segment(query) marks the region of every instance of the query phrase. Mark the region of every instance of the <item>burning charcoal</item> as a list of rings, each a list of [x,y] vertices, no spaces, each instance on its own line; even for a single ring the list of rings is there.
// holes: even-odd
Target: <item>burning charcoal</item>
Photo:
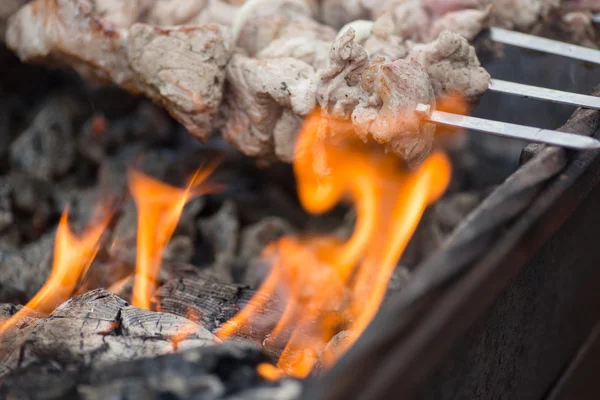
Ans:
[[[77,142],[79,152],[89,159],[99,164],[103,161],[107,154],[135,140],[140,140],[147,144],[166,144],[171,139],[172,125],[166,114],[159,107],[144,101],[133,113],[122,118],[114,120],[108,120],[103,114],[97,113],[90,117],[82,126]]]
[[[219,282],[226,283],[233,283],[232,272],[233,264],[235,260],[235,253],[238,246],[239,224],[235,203],[227,200],[215,215],[208,219],[203,219],[198,222],[198,228],[209,242],[211,246],[214,257],[214,262],[211,269],[217,270],[222,278]]]
[[[294,400],[299,399],[302,392],[302,385],[300,381],[289,379],[281,379],[276,384],[263,387],[250,389],[225,397],[224,400]]]
[[[17,172],[9,174],[8,181],[12,189],[13,207],[21,213],[31,215],[33,220],[41,225],[55,212],[51,197],[52,193],[52,188],[50,184],[37,178],[29,176],[22,173]]]
[[[194,244],[191,237],[180,235],[178,236],[173,236],[164,250],[163,255],[163,261],[171,263],[190,263],[194,254]]]
[[[17,345],[10,348],[4,347],[0,357],[4,364],[12,368],[22,368],[39,360],[52,360],[64,365],[75,364],[82,366],[91,365],[97,366],[118,361],[169,353],[174,350],[173,338],[183,332],[193,338],[196,345],[206,345],[213,342],[213,337],[201,327],[188,320],[174,315],[157,313],[136,309],[117,297],[103,290],[98,289],[73,298],[57,308],[49,317],[36,320],[28,326],[15,325],[6,331],[2,339],[18,338]]]
[[[11,142],[13,138],[13,129],[10,112],[8,105],[4,102],[0,102],[0,156],[2,160],[0,164],[0,170],[3,170],[8,167],[7,156],[9,151],[9,147]]]
[[[39,393],[44,393],[45,399],[75,398],[85,400],[113,399],[118,400],[138,400],[167,397],[174,400],[181,400],[194,398],[211,399],[237,399],[239,394],[242,398],[289,400],[296,399],[301,387],[299,382],[288,380],[275,383],[268,383],[261,379],[256,372],[256,366],[268,359],[254,346],[231,343],[226,343],[221,345],[191,349],[187,351],[153,358],[122,362],[100,368],[85,368],[66,372],[59,375],[46,373],[43,369],[30,367],[17,371],[4,379],[0,385],[0,396],[7,398],[39,398]],[[261,393],[264,397],[250,397],[257,393]],[[246,397],[246,391],[251,396]],[[283,397],[276,397],[279,393]]]
[[[117,157],[107,157],[100,165],[97,172],[97,179],[99,188],[101,193],[112,193],[117,198],[124,198],[128,193],[127,175],[123,171],[127,169],[127,164],[122,160]]]
[[[137,145],[130,145],[125,147],[113,156],[106,158],[102,163],[98,171],[98,178],[100,189],[104,196],[117,199],[124,198],[128,193],[128,176],[126,172],[128,168],[132,168],[149,176],[161,181],[165,181],[173,160],[173,152],[169,149],[155,149]]]
[[[115,227],[112,237],[112,244],[108,250],[111,260],[123,262],[128,265],[135,265],[137,249],[137,232],[138,216],[137,209],[133,201],[128,201],[122,209],[121,215]],[[178,263],[190,263],[194,253],[193,240],[195,236],[192,229],[187,226],[189,222],[186,217],[196,214],[202,206],[202,202],[196,202],[187,212],[189,214],[183,214],[176,231],[176,235],[170,240],[165,249],[163,257],[165,262]],[[191,236],[188,232],[192,232]]]
[[[134,202],[129,200],[123,208],[122,212],[113,232],[112,239],[112,243],[108,251],[111,260],[125,263],[127,265],[135,265],[136,257],[137,235],[137,213]]]
[[[127,301],[130,301],[131,295],[124,294],[123,289],[127,280],[127,283],[135,271],[133,265],[126,264],[115,260],[105,260],[100,254],[92,263],[85,277],[78,287],[74,295],[80,295],[91,290],[103,288],[107,288],[112,293],[117,295]]]
[[[242,233],[241,238],[240,249],[236,265],[235,275],[239,275],[238,282],[249,285],[253,288],[258,288],[259,285],[269,272],[270,268],[260,257],[262,252],[267,245],[283,236],[294,232],[293,228],[286,220],[276,217],[267,217],[260,221],[245,228]]]
[[[37,274],[37,270],[31,267],[24,258],[19,250],[8,246],[0,245],[0,274],[3,278],[0,282],[0,302],[8,302],[20,304],[24,304],[39,288],[35,281],[35,274]]]
[[[26,246],[21,250],[4,245],[0,245],[0,275],[3,277],[0,283],[0,302],[25,303],[39,290],[49,275],[51,264],[50,265],[54,238],[54,234],[47,234],[37,241]]]
[[[172,314],[149,312],[132,306],[128,306],[121,309],[120,322],[120,326],[122,335],[128,337],[139,337],[159,339],[172,338],[180,335],[187,340],[198,339],[203,340],[206,344],[215,341],[215,337],[206,330],[193,322]]]
[[[14,219],[11,196],[12,192],[12,188],[9,182],[5,180],[0,179],[0,231],[4,231],[13,223]]]
[[[12,143],[10,151],[11,163],[12,168],[26,172],[39,179],[48,180],[65,174],[72,165],[75,155],[73,139],[72,125],[80,107],[71,98],[58,98],[50,101],[38,112],[30,126]]]
[[[156,294],[157,310],[187,317],[193,320],[197,318],[199,323],[213,333],[225,322],[239,312],[256,293],[244,287],[233,285],[228,285],[201,279],[182,279],[169,282],[161,287]],[[275,298],[269,298],[265,312],[256,316],[253,329],[243,334],[249,339],[262,341],[268,331],[274,327],[282,312],[282,304]]]
[[[196,243],[197,237],[197,220],[200,213],[203,209],[206,202],[205,197],[197,197],[190,200],[185,206],[183,210],[177,227],[174,235],[180,235],[188,237]]]

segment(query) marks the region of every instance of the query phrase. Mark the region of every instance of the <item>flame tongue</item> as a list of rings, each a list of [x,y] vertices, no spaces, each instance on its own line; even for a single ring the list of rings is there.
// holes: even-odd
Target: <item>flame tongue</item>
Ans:
[[[68,225],[68,210],[64,210],[57,229],[54,247],[52,270],[47,281],[31,300],[9,320],[0,327],[0,334],[20,320],[32,311],[36,311],[48,314],[72,295],[77,285],[85,275],[98,250],[98,245],[102,234],[106,228],[112,214],[104,212],[104,217],[97,223],[85,229],[83,233],[78,237],[73,234]]]
[[[353,132],[336,127],[335,132],[323,123],[319,115],[315,114],[307,119],[298,141],[294,168],[298,181],[298,190],[303,206],[313,214],[327,211],[346,196],[352,201],[357,211],[355,230],[349,240],[344,242],[334,236],[321,236],[305,238],[283,238],[266,249],[267,254],[277,256],[271,272],[256,295],[242,311],[222,327],[218,335],[222,340],[252,326],[253,316],[265,306],[267,299],[277,293],[285,293],[286,307],[279,321],[266,340],[267,345],[286,343],[277,365],[279,372],[298,377],[307,376],[318,361],[328,365],[336,360],[332,354],[340,354],[349,347],[372,319],[383,299],[389,279],[401,255],[415,230],[426,207],[442,195],[450,179],[451,167],[448,159],[441,153],[433,153],[418,170],[411,172],[399,168],[396,159],[356,140]],[[329,341],[341,330],[349,332],[334,352],[323,352]],[[272,369],[262,365],[264,375],[272,378],[276,375]]]
[[[174,232],[184,207],[193,197],[206,193],[214,188],[203,183],[216,167],[216,162],[198,170],[190,180],[185,189],[174,187],[142,174],[134,170],[129,170],[129,181],[130,191],[137,206],[138,218],[136,270],[132,301],[132,305],[146,309],[150,309],[150,300],[156,286],[156,278],[158,274],[164,248]]]

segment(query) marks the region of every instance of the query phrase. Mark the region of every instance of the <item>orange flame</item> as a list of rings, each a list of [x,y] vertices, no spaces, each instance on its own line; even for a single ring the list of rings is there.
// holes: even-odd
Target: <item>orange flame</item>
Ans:
[[[128,171],[130,191],[136,204],[138,213],[137,250],[136,269],[133,292],[132,305],[146,309],[150,309],[150,301],[156,286],[156,279],[162,258],[163,251],[174,232],[184,207],[192,198],[207,193],[216,187],[202,184],[216,167],[217,163],[212,163],[196,171],[185,189],[174,187],[147,176],[132,169]]]
[[[81,282],[97,253],[101,236],[105,230],[112,215],[106,212],[99,222],[86,228],[80,237],[75,236],[68,226],[68,208],[63,213],[59,222],[55,238],[52,269],[48,280],[30,301],[18,312],[0,327],[0,334],[33,311],[49,314],[60,304],[70,298],[77,286]]]
[[[301,377],[307,376],[318,361],[325,366],[335,361],[331,354],[342,354],[362,332],[378,310],[386,291],[387,285],[399,259],[415,230],[426,207],[443,195],[450,180],[451,166],[447,156],[435,151],[417,171],[409,172],[399,167],[397,159],[380,151],[378,147],[364,144],[358,141],[353,131],[343,122],[324,121],[318,112],[307,118],[298,140],[294,165],[300,199],[304,207],[311,213],[323,213],[347,196],[352,201],[357,211],[357,219],[353,235],[345,242],[335,236],[297,237],[285,237],[267,247],[263,255],[275,259],[271,272],[255,296],[244,309],[219,329],[218,337],[224,339],[250,328],[254,316],[262,311],[270,297],[284,292],[286,307],[278,322],[264,344],[285,344],[276,369],[262,364],[259,371],[268,379],[275,379],[278,373]],[[340,342],[338,350],[323,358],[323,352],[330,339],[341,330],[349,331],[348,339]]]

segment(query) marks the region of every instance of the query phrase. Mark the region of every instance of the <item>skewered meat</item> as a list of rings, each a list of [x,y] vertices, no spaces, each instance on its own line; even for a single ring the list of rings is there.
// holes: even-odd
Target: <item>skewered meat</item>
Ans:
[[[390,11],[381,13],[376,21],[356,21],[350,24],[358,29],[358,39],[354,29],[342,30],[337,38],[335,30],[312,19],[316,3],[302,0],[250,0],[240,7],[231,22],[232,39],[227,28],[220,25],[157,27],[169,21],[196,21],[212,7],[237,10],[236,5],[216,0],[202,1],[207,9],[201,11],[191,2],[180,10],[169,9],[167,0],[141,0],[128,4],[106,0],[36,0],[20,10],[11,21],[6,42],[24,60],[48,61],[71,66],[84,76],[102,82],[113,82],[134,93],[143,93],[161,104],[195,136],[205,140],[217,128],[221,128],[226,139],[245,154],[268,160],[292,161],[295,138],[304,118],[319,103],[325,117],[343,121],[363,139],[371,138],[398,154],[410,165],[416,165],[429,153],[435,127],[422,121],[424,113],[416,110],[419,103],[434,107],[435,97],[458,92],[473,100],[486,90],[489,79],[466,40],[455,33],[443,31],[435,42],[420,45],[405,41],[406,37],[398,36],[399,21],[418,22],[420,17],[430,21],[430,13],[419,0],[392,1]],[[438,24],[417,33],[417,39],[423,39],[445,26],[442,22],[459,24],[462,20],[449,18],[449,13]],[[106,19],[119,8],[127,15],[116,24]],[[155,25],[141,23],[127,24],[137,19],[152,21]],[[471,13],[488,11],[464,10],[456,13]],[[98,8],[107,18],[96,15]],[[234,41],[238,52],[234,54]]]
[[[139,83],[128,65],[124,54],[126,31],[115,27],[109,22],[93,14],[93,4],[86,0],[36,0],[23,7],[11,18],[6,33],[7,45],[24,61],[48,61],[68,64],[82,75],[92,80],[104,82],[113,82],[133,92],[140,92]]]
[[[108,83],[112,82],[133,93],[143,93],[161,104],[195,136],[205,139],[212,133],[221,100],[227,62],[232,52],[230,38],[225,28],[217,25],[194,26],[170,28],[157,28],[142,24],[136,24],[129,28],[117,28],[110,22],[94,14],[94,4],[87,0],[36,0],[19,10],[11,20],[6,37],[7,43],[24,61],[47,61],[69,65],[82,75],[92,80]]]
[[[369,9],[365,5],[363,0],[321,0],[321,19],[327,24],[338,30],[351,21],[366,19],[368,19],[370,15]]]
[[[526,31],[532,29],[536,23],[547,18],[553,10],[558,10],[561,0],[491,0],[494,7],[492,21],[495,26],[501,26],[510,29],[514,29]]]
[[[386,61],[382,57],[370,61],[364,48],[354,42],[354,31],[351,27],[333,45],[331,51],[331,67],[322,73],[320,84],[317,94],[319,103],[325,116],[339,120],[347,120],[351,118],[356,133],[365,140],[372,138],[398,154],[410,165],[419,164],[429,153],[433,139],[434,127],[430,124],[422,122],[415,108],[420,103],[435,104],[434,92],[426,72],[418,62],[406,60]]]
[[[303,61],[312,66],[317,70],[324,68],[328,65],[328,57],[329,49],[334,38],[336,32],[313,21],[309,23],[303,23],[293,22],[282,29],[278,38],[272,41],[255,56],[262,59],[270,58],[291,57]]]
[[[210,134],[220,106],[225,78],[225,68],[231,55],[228,39],[221,26],[211,25],[168,28],[158,28],[143,24],[136,24],[129,29],[127,57],[131,67],[141,82],[145,94],[162,105],[194,135],[201,138],[207,138]]]
[[[314,69],[302,61],[290,57],[259,60],[236,53],[227,67],[227,84],[224,110],[226,121],[223,131],[225,138],[245,154],[269,159],[277,158],[291,163],[292,157],[292,148],[297,131],[302,122],[302,116],[306,116],[315,107],[315,95],[317,83]]]
[[[472,9],[483,8],[488,4],[490,0],[423,0],[424,6],[433,14],[437,16],[442,16],[448,13],[468,9]]]
[[[437,0],[397,0],[379,3],[379,8],[374,8],[374,17],[379,17],[385,13],[391,13],[395,26],[394,33],[405,39],[417,42],[427,42],[436,38],[444,30],[450,30],[460,34],[469,40],[473,39],[488,26],[491,10],[490,6],[482,7],[484,0],[457,0],[448,2]]]
[[[335,37],[335,31],[330,27],[318,23],[312,17],[312,9],[309,4],[303,0],[279,0],[275,1],[255,0],[248,0],[236,16],[232,29],[238,45],[246,51],[247,55],[263,58],[293,57],[301,60],[318,69],[326,66],[328,51],[331,44]]]
[[[240,9],[236,15],[232,27],[233,36],[238,46],[246,51],[248,55],[253,56],[263,49],[274,40],[282,36],[283,30],[293,24],[309,24],[313,27],[318,24],[312,19],[312,11],[308,3],[302,0],[277,0],[273,1],[265,0],[248,0]],[[304,30],[310,31],[310,27]]]
[[[456,33],[470,41],[474,39],[482,30],[488,26],[493,7],[489,6],[484,9],[467,9],[450,12],[442,16],[434,22],[428,33],[428,38],[432,40],[438,37],[440,33],[446,30],[452,31]]]
[[[409,52],[409,58],[413,58],[423,66],[429,75],[436,98],[458,93],[471,101],[478,99],[487,89],[491,78],[488,72],[481,66],[474,49],[465,38],[451,31],[443,31],[436,40],[430,43],[414,45]]]
[[[405,57],[407,53],[406,47],[402,38],[394,34],[395,26],[391,13],[383,13],[372,25],[370,36],[364,41],[364,47],[371,58],[376,57],[382,57],[390,61],[396,60]]]
[[[0,5],[0,42],[4,41],[5,32],[8,19],[22,6],[30,0],[3,0]]]

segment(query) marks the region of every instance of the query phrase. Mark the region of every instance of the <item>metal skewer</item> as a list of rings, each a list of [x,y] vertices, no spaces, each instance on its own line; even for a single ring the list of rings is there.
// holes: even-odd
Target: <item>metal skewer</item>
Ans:
[[[430,106],[420,103],[417,107],[417,112],[422,114],[425,120],[438,124],[460,128],[505,137],[541,143],[580,150],[600,149],[600,141],[591,137],[564,132],[514,124],[439,111],[430,111]],[[528,34],[493,27],[490,28],[492,40],[506,44],[568,57],[584,61],[600,64],[600,51],[544,38]],[[489,85],[489,90],[506,94],[570,105],[596,110],[600,110],[600,97],[579,94],[496,79],[492,79]],[[600,22],[600,14],[593,17]]]
[[[544,100],[556,103],[582,107],[590,109],[600,110],[600,97],[592,96],[557,90],[522,84],[496,79],[492,79],[489,86],[489,90],[497,92],[529,98]]]
[[[426,118],[426,120],[438,124],[472,130],[499,136],[541,143],[579,150],[583,150],[600,149],[600,141],[590,137],[576,134],[538,128],[484,119],[439,111],[432,111]]]
[[[491,39],[498,42],[506,44],[544,52],[568,57],[584,61],[600,64],[600,51],[593,49],[566,43],[523,33],[507,30],[502,28],[490,27]]]

